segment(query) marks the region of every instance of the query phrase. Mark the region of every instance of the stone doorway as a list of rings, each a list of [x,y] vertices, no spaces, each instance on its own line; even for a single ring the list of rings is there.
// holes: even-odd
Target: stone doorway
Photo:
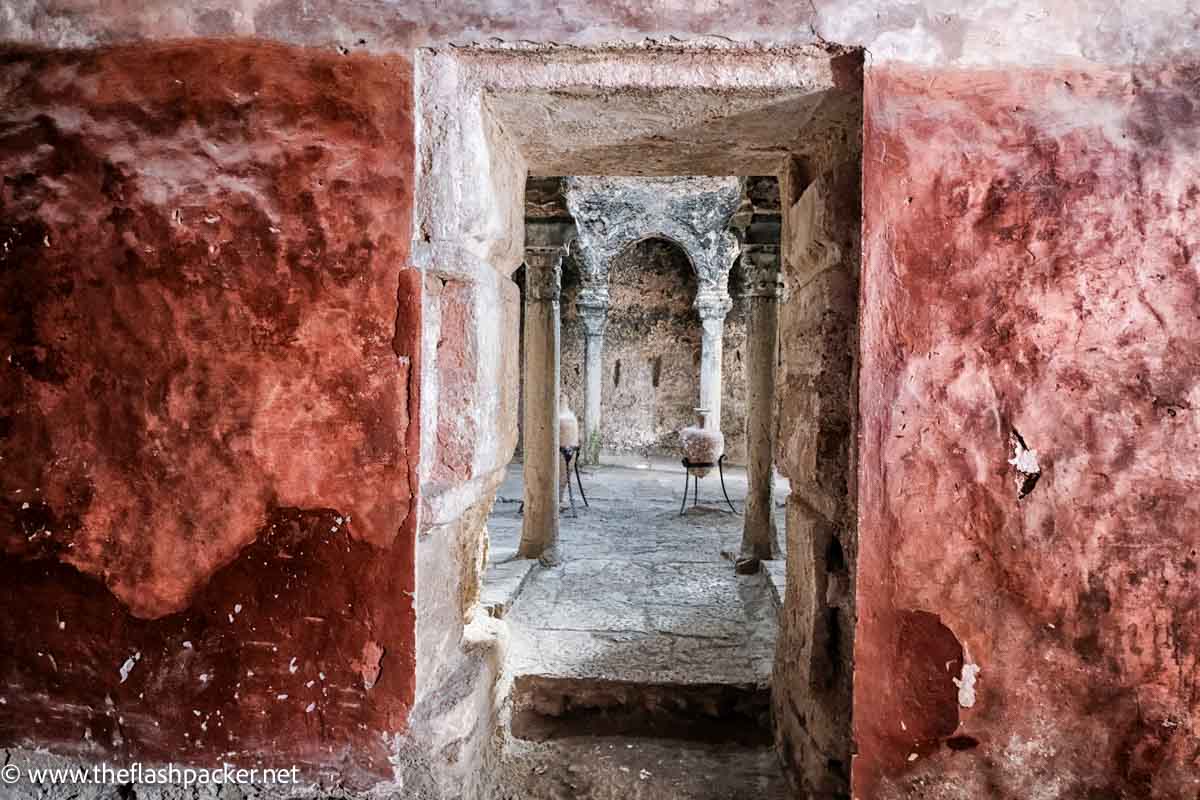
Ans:
[[[742,537],[742,519],[720,508],[720,492],[706,480],[699,506],[680,516],[677,498],[683,478],[679,461],[658,458],[637,467],[606,464],[589,468],[586,478],[591,506],[576,517],[564,515],[560,532],[562,565],[548,569],[516,556],[521,524],[518,508],[523,489],[520,463],[511,466],[488,521],[490,563],[484,581],[482,603],[508,624],[510,640],[506,666],[511,677],[510,716],[501,734],[503,788],[514,797],[553,797],[554,789],[569,790],[569,796],[591,797],[604,786],[626,782],[658,797],[791,797],[791,793],[772,745],[770,682],[785,580],[782,560],[767,562],[773,569],[741,576],[732,568]],[[747,486],[745,469],[733,466],[726,477],[740,508]],[[693,771],[676,773],[672,759],[691,761]],[[733,771],[713,769],[728,759],[740,765]],[[589,767],[579,762],[596,754],[604,757]],[[774,511],[782,528],[783,507]]]
[[[560,548],[552,416],[530,410],[556,408],[559,382],[559,273],[565,242],[527,240],[523,231],[525,177],[557,175],[777,175],[783,222],[781,262],[789,293],[779,307],[778,389],[770,393],[778,437],[773,460],[792,484],[787,510],[787,572],[770,681],[771,740],[797,783],[817,796],[844,793],[849,775],[854,558],[854,388],[861,134],[861,54],[830,49],[678,48],[587,50],[538,47],[428,51],[419,61],[418,197],[414,253],[425,272],[426,338],[423,355],[423,431],[435,431],[438,447],[422,458],[423,517],[418,563],[418,708],[435,721],[446,686],[471,672],[475,706],[453,711],[475,716],[471,734],[453,739],[457,763],[503,758],[486,745],[497,723],[515,711],[509,699],[514,664],[502,658],[480,660],[470,644],[487,550],[486,519],[516,445],[518,406],[523,403],[525,513],[520,554],[554,565],[570,555]],[[533,343],[544,396],[517,393],[520,340]],[[526,286],[546,307],[521,327],[518,292],[510,276],[524,263]],[[457,641],[444,628],[456,608],[466,626]],[[720,564],[734,593],[733,564]],[[760,503],[760,515],[772,516],[773,505]],[[465,302],[442,304],[448,292]]]

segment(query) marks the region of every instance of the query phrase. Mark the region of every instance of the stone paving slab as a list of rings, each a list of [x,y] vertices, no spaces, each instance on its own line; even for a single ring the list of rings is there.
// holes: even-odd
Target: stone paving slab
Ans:
[[[707,502],[681,516],[677,505],[682,489],[682,472],[600,467],[592,469],[583,479],[592,506],[561,520],[562,565],[551,568],[536,566],[527,575],[507,616],[511,629],[510,667],[513,674],[572,680],[590,679],[675,685],[718,684],[764,687],[769,683],[777,626],[777,608],[766,572],[742,577],[734,573],[732,557],[740,545],[742,518]],[[522,496],[520,467],[511,466],[488,525],[493,555],[514,553],[521,529],[517,501]],[[745,493],[744,471],[729,469],[726,483],[739,510]],[[490,596],[490,581],[512,580],[504,561],[489,565],[484,596]],[[721,499],[715,477],[707,482],[717,493],[709,500]],[[702,481],[702,499],[708,497]]]
[[[516,514],[520,503],[500,501],[496,505],[488,522],[489,539],[488,560],[480,596],[481,605],[494,617],[505,617],[536,564],[536,560],[522,559],[517,556],[520,533],[520,516]]]

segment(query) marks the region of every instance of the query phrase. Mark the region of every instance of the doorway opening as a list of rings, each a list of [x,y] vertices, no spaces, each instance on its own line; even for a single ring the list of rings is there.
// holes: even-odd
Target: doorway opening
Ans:
[[[493,702],[474,705],[472,735],[456,738],[456,761],[493,762],[502,781],[534,764],[525,783],[508,789],[539,797],[572,758],[564,747],[603,749],[621,736],[638,736],[630,774],[654,773],[646,758],[673,751],[677,760],[741,764],[721,774],[785,797],[774,763],[811,794],[835,796],[848,790],[854,614],[854,425],[862,91],[861,53],[832,49],[699,48],[683,45],[639,49],[471,48],[422,54],[415,254],[426,273],[423,430],[439,432],[422,444],[424,516],[418,563],[418,606],[441,607],[452,593],[462,620],[457,637],[418,623],[418,702],[440,695],[451,677],[473,669]],[[593,261],[618,219],[550,208],[547,178],[570,191],[631,177],[682,180],[733,181],[737,199],[719,235],[732,240],[732,256],[710,240],[706,251],[728,260],[721,275],[686,252],[697,287],[682,279],[676,252],[686,239],[661,228],[620,244],[601,288]],[[728,470],[738,515],[676,514],[683,470],[669,486],[645,466],[671,452],[678,404],[658,403],[685,382],[691,375],[697,404],[717,417],[705,426],[726,433],[747,470]],[[560,395],[581,419],[577,453],[592,470],[584,479],[590,505],[573,517],[560,516]],[[471,660],[479,607],[488,610],[508,641],[492,661]],[[671,330],[678,311],[647,310],[674,280],[677,298],[692,293],[693,328]],[[662,315],[663,331],[626,340],[620,314]],[[774,192],[778,244],[756,241],[766,223],[753,210]],[[740,340],[729,335],[731,273],[742,307]],[[604,347],[590,356],[591,331],[603,306]],[[633,464],[603,464],[622,450],[624,437],[633,442]],[[466,332],[460,348],[438,334],[451,323]],[[743,395],[727,394],[726,374],[744,374]],[[620,782],[620,771],[570,780]],[[510,467],[520,435],[521,470]],[[739,212],[740,235],[728,231]],[[773,530],[787,534],[772,548]],[[706,476],[700,492],[716,491]]]

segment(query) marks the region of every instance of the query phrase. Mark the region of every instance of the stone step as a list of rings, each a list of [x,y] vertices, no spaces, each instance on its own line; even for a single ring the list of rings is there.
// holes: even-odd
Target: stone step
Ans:
[[[494,800],[789,800],[799,796],[786,780],[775,752],[771,747],[632,737],[582,737],[536,742],[511,740],[505,746],[490,798]]]
[[[745,745],[766,745],[772,741],[769,688],[759,683],[647,683],[619,680],[526,674],[516,676],[512,689],[512,735],[525,740],[541,741],[578,736],[630,736],[657,737],[706,742],[729,742]]]
[[[538,561],[518,558],[514,551],[512,555],[489,561],[480,594],[480,603],[491,617],[503,618],[508,612]]]

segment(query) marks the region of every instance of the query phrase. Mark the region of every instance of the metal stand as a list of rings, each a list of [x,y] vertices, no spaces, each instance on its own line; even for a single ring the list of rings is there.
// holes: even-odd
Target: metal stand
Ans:
[[[567,480],[571,506],[572,516],[577,516],[575,512],[573,493],[571,489],[570,478],[572,461],[574,461],[574,473],[585,507],[590,507],[581,479],[579,470],[578,447],[570,448],[560,447],[560,452],[564,459],[568,476],[568,482]],[[524,502],[522,499],[518,511],[518,515],[523,514],[524,506]]]
[[[700,469],[717,467],[719,473],[722,491],[725,499],[732,513],[738,514],[727,494],[723,474],[723,461],[726,455],[722,454],[716,463],[708,462],[691,462],[686,458],[682,459],[682,463],[685,468],[685,490],[681,504],[680,515],[685,513],[686,504],[689,482],[690,478],[693,482],[693,508],[698,504],[698,494],[699,476],[692,473],[692,469]]]
[[[573,489],[570,478],[571,477],[572,461],[574,461],[574,473],[585,507],[590,507],[584,491],[580,477],[577,457],[579,449],[578,447],[560,447],[560,452],[562,455],[565,463],[567,479],[566,481],[569,495],[571,516],[576,518],[577,514],[575,507]]]
[[[591,507],[587,499],[586,494],[582,485],[579,468],[579,462],[580,460],[577,456],[574,460],[574,472],[576,479],[585,507]]]

